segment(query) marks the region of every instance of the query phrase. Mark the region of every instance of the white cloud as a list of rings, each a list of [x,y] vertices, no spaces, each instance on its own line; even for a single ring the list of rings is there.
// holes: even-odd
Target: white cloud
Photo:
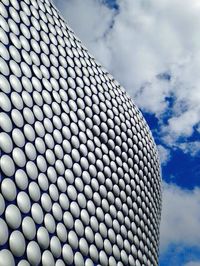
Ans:
[[[73,26],[73,30],[77,31],[78,35],[82,41],[86,41],[87,44],[90,44],[90,42],[95,42],[104,37],[105,34],[112,22],[112,18],[114,13],[110,8],[103,4],[101,0],[83,0],[85,1],[77,0],[66,0],[68,1],[60,0],[55,0],[54,3],[59,6],[62,13],[66,18],[67,22],[69,22]]]
[[[159,155],[160,161],[162,165],[166,165],[169,160],[170,160],[171,154],[170,155],[170,150],[161,145],[157,145]]]
[[[193,134],[194,128],[199,122],[200,112],[200,77],[199,73],[200,65],[200,37],[199,33],[200,21],[200,9],[199,0],[176,0],[172,1],[166,0],[143,0],[139,1],[125,0],[116,0],[119,7],[118,11],[108,8],[103,0],[53,0],[60,8],[72,27],[99,61],[103,63],[108,69],[122,84],[133,98],[140,108],[148,112],[151,112],[161,119],[163,113],[167,112],[171,114],[167,124],[162,126],[162,132],[165,136],[163,139],[169,144],[176,141],[180,137],[188,137]],[[159,73],[169,73],[171,77],[168,81],[158,78]],[[170,107],[167,98],[173,96],[174,104]]]
[[[183,266],[200,266],[200,261],[191,261],[187,263]]]
[[[116,15],[116,11],[106,6],[102,0],[54,0],[55,5],[57,6],[66,20],[81,40],[86,46],[90,53],[91,53],[105,66],[109,66],[111,59],[111,50],[106,46],[105,41],[106,36],[113,22],[115,15]]]
[[[172,244],[191,246],[195,246],[200,247],[200,192],[200,188],[196,188],[191,191],[182,189],[176,185],[164,183],[163,196],[163,203],[161,225],[161,241],[160,245],[161,249],[161,253],[165,252],[167,248]]]
[[[188,153],[192,155],[192,156],[196,156],[200,151],[200,141],[192,141],[194,142],[189,142],[181,143],[179,144],[179,148],[183,150],[184,153]]]

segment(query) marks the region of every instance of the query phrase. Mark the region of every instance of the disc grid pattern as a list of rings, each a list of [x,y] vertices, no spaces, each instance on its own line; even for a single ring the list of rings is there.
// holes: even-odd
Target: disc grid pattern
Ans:
[[[63,19],[53,4],[48,0],[1,0],[0,7],[0,157],[0,265],[13,266],[43,265],[50,266],[74,265],[78,266],[107,265],[115,266],[130,265],[158,265],[159,227],[161,208],[161,186],[159,162],[156,148],[148,126],[140,112],[120,85],[90,54]]]

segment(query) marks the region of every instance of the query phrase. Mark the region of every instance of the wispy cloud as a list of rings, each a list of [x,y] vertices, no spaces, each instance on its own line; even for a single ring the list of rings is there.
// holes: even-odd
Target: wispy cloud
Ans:
[[[200,261],[192,261],[187,263],[183,266],[200,266]]]
[[[192,141],[190,142],[180,143],[179,146],[180,149],[182,149],[184,153],[188,153],[192,155],[193,156],[197,156],[200,152],[200,141]]]
[[[161,145],[159,145],[157,146],[159,155],[160,161],[162,165],[166,165],[167,163],[170,159],[171,155],[170,150]]]
[[[182,189],[174,184],[170,184],[164,183],[163,194],[163,199],[161,229],[161,252],[165,252],[168,247],[173,244],[183,245],[190,246],[196,246],[200,247],[200,210],[200,189],[196,188],[191,191]]]

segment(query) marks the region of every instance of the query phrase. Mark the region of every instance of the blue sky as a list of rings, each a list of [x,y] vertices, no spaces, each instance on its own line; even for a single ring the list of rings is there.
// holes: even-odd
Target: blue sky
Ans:
[[[136,0],[54,0],[55,5],[61,10],[64,17],[75,32],[98,61],[108,69],[127,91],[142,111],[152,131],[159,150],[162,165],[163,187],[163,207],[161,227],[160,252],[160,266],[200,266],[200,150],[200,77],[199,73],[200,67],[200,37],[199,33],[200,23],[200,0]]]
[[[165,181],[169,183],[172,182],[183,188],[193,190],[196,186],[200,187],[200,153],[195,154],[195,156],[188,155],[188,154],[183,152],[181,149],[176,148],[170,150],[171,154],[170,155],[170,159],[166,164],[162,165],[162,176]],[[163,145],[162,141],[161,141],[158,133],[157,133],[159,126],[158,120],[152,115],[144,112],[143,115],[145,116],[146,120],[152,131],[157,144],[162,145]],[[194,134],[192,137],[193,140],[198,140],[198,134]]]

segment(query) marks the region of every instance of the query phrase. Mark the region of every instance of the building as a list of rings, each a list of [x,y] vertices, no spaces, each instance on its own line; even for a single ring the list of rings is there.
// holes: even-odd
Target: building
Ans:
[[[0,145],[0,266],[53,265],[87,265],[114,265],[158,265],[159,229],[161,209],[161,186],[159,162],[156,148],[149,129],[141,113],[117,81],[103,68],[94,59],[62,18],[50,0],[1,0],[0,7]]]

